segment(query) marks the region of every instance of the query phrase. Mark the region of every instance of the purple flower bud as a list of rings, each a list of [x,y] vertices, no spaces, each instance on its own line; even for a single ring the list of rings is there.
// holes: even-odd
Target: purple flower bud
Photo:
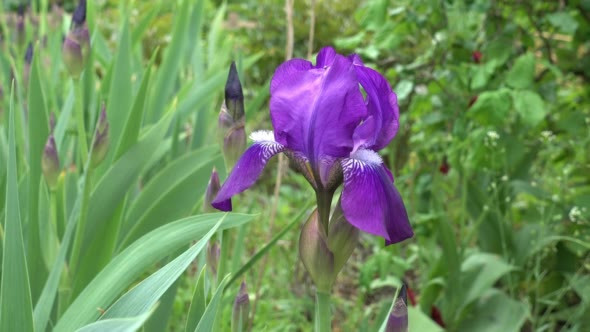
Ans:
[[[242,88],[236,67],[235,62],[232,62],[229,72],[225,87],[225,101],[221,109],[218,122],[220,141],[227,169],[231,169],[244,151],[246,146],[245,119],[244,105]]]
[[[50,134],[45,145],[41,161],[42,165],[42,171],[45,179],[50,189],[54,189],[56,187],[59,174],[60,171],[59,162],[56,146],[53,134]]]
[[[90,39],[89,32],[86,26],[82,26],[71,31],[71,35],[79,44],[81,48],[82,54],[84,61],[87,61],[89,56],[90,50]]]
[[[80,27],[84,25],[86,21],[86,0],[80,0],[78,5],[73,13],[72,18],[72,26],[75,28]]]
[[[34,49],[33,45],[30,41],[29,43],[26,50],[24,59],[23,76],[23,86],[27,87],[29,82],[31,63],[32,65],[33,53]]]
[[[209,268],[210,268],[213,275],[217,275],[217,270],[220,254],[220,248],[219,244],[215,241],[212,241],[208,243],[208,245],[206,255],[206,261]]]
[[[25,64],[31,65],[33,57],[34,46],[33,45],[30,41],[27,47],[24,59],[25,60]]]
[[[334,255],[334,270],[336,274],[338,274],[351,255],[357,245],[360,232],[357,228],[351,225],[345,218],[339,201],[334,211],[331,219],[329,225],[328,244],[329,248]]]
[[[69,72],[74,78],[78,78],[84,68],[84,59],[81,44],[73,38],[70,33],[65,39],[62,48],[63,60]]]
[[[215,212],[216,210],[211,205],[211,203],[214,199],[219,191],[220,187],[221,187],[218,173],[214,167],[213,169],[207,187],[204,199],[203,206],[203,212]]]
[[[309,273],[317,288],[320,292],[330,293],[331,288],[336,276],[334,265],[334,255],[329,248],[327,237],[323,228],[319,223],[317,208],[311,215],[303,227],[300,236],[299,245],[300,257],[306,269]]]
[[[407,297],[406,287],[405,283],[400,290],[397,299],[396,299],[391,312],[389,316],[386,328],[386,332],[408,332],[408,320]]]
[[[232,62],[230,68],[228,76],[225,87],[225,102],[228,110],[234,120],[240,120],[244,115],[244,100],[242,88],[241,84],[236,67],[235,62]]]
[[[15,35],[14,35],[17,45],[22,46],[25,44],[26,40],[25,17],[25,12],[26,8],[25,5],[22,5],[18,8],[18,12],[16,17],[15,28]]]
[[[238,293],[235,299],[233,307],[231,325],[232,332],[239,332],[246,331],[248,323],[248,317],[250,308],[249,297],[247,292],[246,283],[242,282]]]
[[[109,133],[109,125],[107,116],[105,106],[103,105],[97,125],[96,132],[93,141],[92,153],[91,158],[92,166],[95,167],[103,161],[106,156],[110,142]]]
[[[88,29],[86,25],[86,0],[80,0],[78,7],[75,10],[72,16],[72,25],[71,30],[65,38],[62,50],[64,58],[64,61],[71,75],[75,78],[79,77],[90,54],[90,38]]]

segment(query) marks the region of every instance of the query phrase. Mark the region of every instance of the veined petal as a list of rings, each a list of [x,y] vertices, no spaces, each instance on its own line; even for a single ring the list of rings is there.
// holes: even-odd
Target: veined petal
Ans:
[[[314,168],[317,168],[318,162],[325,156],[337,158],[348,156],[353,148],[353,132],[360,122],[366,115],[366,108],[358,83],[355,67],[349,59],[336,53],[330,48],[324,48],[318,55],[316,67],[304,60],[290,60],[279,67],[276,71],[271,82],[271,88],[270,113],[277,141],[291,150],[303,153],[310,161]]]
[[[413,236],[413,232],[409,222],[406,210],[401,197],[385,168],[380,157],[376,152],[369,150],[358,150],[349,158],[344,159],[342,163],[344,182],[341,198],[341,204],[345,217],[352,225],[365,232],[384,237],[388,245],[402,241]]]
[[[397,132],[399,125],[399,108],[397,102],[397,98],[386,79],[378,72],[370,68],[364,66],[358,56],[353,55],[351,58],[354,63],[358,79],[367,94],[366,100],[368,115],[364,122],[356,128],[354,135],[354,141],[355,149],[360,148],[370,149],[376,151],[381,149],[387,145],[393,138]]]
[[[275,141],[272,131],[259,131],[251,134],[250,137],[254,142],[244,153],[240,158],[225,181],[211,205],[217,209],[224,211],[231,211],[231,197],[242,192],[252,186],[259,177],[270,158],[276,154],[285,151],[285,147]]]
[[[331,65],[334,61],[336,54],[335,50],[331,47],[328,46],[321,49],[316,58],[316,67],[319,68]]]

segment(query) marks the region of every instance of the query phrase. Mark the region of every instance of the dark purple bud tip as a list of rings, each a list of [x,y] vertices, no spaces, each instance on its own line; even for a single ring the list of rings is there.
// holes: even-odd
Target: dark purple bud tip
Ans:
[[[238,293],[235,299],[232,312],[231,328],[233,332],[246,331],[248,323],[248,317],[250,309],[249,296],[247,290],[246,283],[242,282]]]
[[[44,177],[49,187],[52,189],[56,188],[58,177],[60,172],[58,155],[54,138],[52,133],[48,138],[43,153],[41,162],[42,170]]]
[[[235,63],[236,62],[232,61],[229,72],[225,87],[225,96],[226,100],[239,99],[243,100],[243,93],[241,84]]]
[[[386,328],[387,332],[408,332],[408,322],[407,297],[406,287],[404,283],[395,301],[391,312],[389,316]]]
[[[34,47],[31,41],[28,45],[27,47],[24,59],[26,64],[30,65],[32,63]]]
[[[398,295],[398,299],[404,300],[403,301],[407,306],[407,296],[408,298],[407,291],[407,287],[405,283],[403,283]]]
[[[244,115],[243,91],[239,77],[236,67],[235,62],[232,62],[229,72],[225,87],[225,102],[229,112],[234,120],[237,120],[243,117]]]
[[[80,0],[78,5],[75,10],[72,16],[72,23],[74,27],[79,27],[83,25],[86,21],[86,0]]]

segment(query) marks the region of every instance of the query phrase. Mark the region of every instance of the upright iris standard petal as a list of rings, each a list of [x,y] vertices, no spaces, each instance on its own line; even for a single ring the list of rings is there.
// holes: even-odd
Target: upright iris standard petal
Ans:
[[[314,66],[305,60],[297,59],[288,61],[277,68],[271,83],[270,113],[277,141],[291,150],[303,153],[310,161],[314,168],[318,167],[320,160],[327,156],[335,158],[347,157],[353,149],[352,133],[366,114],[366,107],[358,83],[355,67],[350,59],[336,53],[330,48],[324,48],[317,56],[318,65]]]
[[[342,164],[344,179],[341,201],[342,209],[347,220],[354,226],[365,232],[384,237],[387,244],[397,243],[413,236],[413,232],[410,226],[406,210],[400,195],[395,187],[378,154],[370,150],[359,150],[349,158],[343,160]]]
[[[385,147],[393,138],[397,132],[399,124],[399,110],[397,102],[397,98],[386,79],[378,72],[370,68],[363,66],[358,56],[352,58],[354,63],[359,82],[367,94],[366,101],[368,113],[367,117],[362,124],[357,127],[354,133],[354,139],[355,149],[360,147],[373,150],[379,150]]]
[[[250,137],[255,143],[247,149],[241,157],[224,183],[216,197],[212,202],[212,206],[223,211],[231,211],[231,197],[247,189],[254,184],[262,172],[266,164],[272,156],[285,150],[285,147],[274,140],[273,133],[269,131],[259,131],[251,134]]]

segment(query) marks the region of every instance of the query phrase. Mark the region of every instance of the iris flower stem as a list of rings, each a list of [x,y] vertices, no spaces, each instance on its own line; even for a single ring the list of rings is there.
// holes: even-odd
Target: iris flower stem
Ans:
[[[330,294],[319,291],[316,292],[315,327],[315,332],[331,332],[331,321],[330,298]]]
[[[80,79],[74,79],[73,82],[75,93],[75,111],[76,115],[79,146],[82,165],[86,165],[88,155],[87,136],[85,128],[84,111],[83,107],[82,82]]]
[[[316,196],[317,206],[319,218],[320,223],[324,229],[326,235],[328,235],[328,228],[330,215],[331,205],[333,194],[334,193],[322,191],[317,191]]]

